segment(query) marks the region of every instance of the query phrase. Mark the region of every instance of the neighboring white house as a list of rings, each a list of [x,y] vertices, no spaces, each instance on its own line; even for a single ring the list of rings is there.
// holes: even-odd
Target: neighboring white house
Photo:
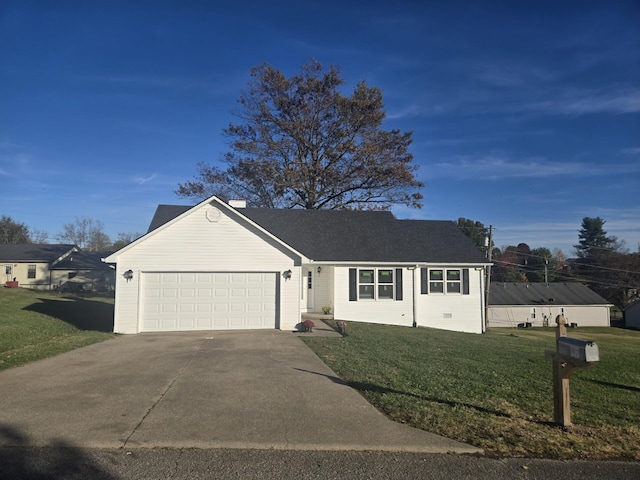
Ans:
[[[543,326],[556,326],[555,319],[559,314],[564,314],[567,324],[575,324],[580,327],[585,326],[610,326],[610,303],[599,295],[581,283],[512,283],[492,282],[490,288],[487,321],[487,327],[515,327],[522,324],[528,326],[538,327]]]
[[[159,205],[147,234],[104,260],[117,265],[114,331],[118,333],[161,331],[274,328],[294,331],[305,312],[320,312],[328,306],[336,319],[410,326],[421,326],[476,333],[484,332],[484,276],[487,263],[483,253],[450,221],[398,220],[390,212],[370,211],[235,208],[214,197],[192,207]]]
[[[628,328],[640,329],[640,301],[639,299],[625,308],[624,311],[625,326]]]

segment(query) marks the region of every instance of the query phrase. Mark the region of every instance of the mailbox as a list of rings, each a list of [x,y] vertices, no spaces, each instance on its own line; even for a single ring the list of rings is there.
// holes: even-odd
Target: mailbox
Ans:
[[[557,353],[564,356],[584,362],[595,362],[599,361],[599,353],[598,346],[594,342],[568,337],[559,337],[557,340]]]

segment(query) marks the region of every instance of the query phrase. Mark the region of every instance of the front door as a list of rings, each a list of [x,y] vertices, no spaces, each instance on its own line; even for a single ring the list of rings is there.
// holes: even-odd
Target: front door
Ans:
[[[302,271],[302,301],[303,309],[306,308],[306,312],[314,312],[314,283],[313,272],[311,269],[303,268]]]
[[[11,265],[4,265],[3,268],[4,274],[5,272],[6,281],[12,281],[13,279],[13,266]]]

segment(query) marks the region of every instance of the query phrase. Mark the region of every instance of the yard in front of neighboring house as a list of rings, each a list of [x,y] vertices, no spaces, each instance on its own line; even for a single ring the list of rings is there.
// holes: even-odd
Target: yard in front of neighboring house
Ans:
[[[544,350],[555,349],[555,328],[491,329],[484,335],[459,333],[432,329],[399,327],[348,322],[348,336],[343,338],[309,337],[302,338],[337,374],[393,420],[483,448],[488,455],[538,457],[565,459],[640,459],[640,332],[613,328],[582,328],[568,331],[570,336],[597,342],[601,359],[594,368],[577,371],[570,380],[572,426],[564,428],[553,424],[552,361],[544,357]]]
[[[113,297],[84,296],[73,296],[44,291],[38,291],[20,288],[0,288],[0,370],[21,365],[28,362],[48,357],[113,337]]]

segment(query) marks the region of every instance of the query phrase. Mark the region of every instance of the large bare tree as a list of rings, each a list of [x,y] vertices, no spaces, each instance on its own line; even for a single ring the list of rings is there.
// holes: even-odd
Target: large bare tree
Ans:
[[[61,242],[67,242],[72,243],[84,250],[91,251],[103,251],[111,248],[111,241],[107,234],[104,233],[104,226],[101,221],[85,217],[77,217],[73,223],[63,225],[63,232],[56,236],[57,240]]]
[[[226,199],[243,198],[252,206],[275,208],[338,209],[344,208],[385,209],[398,204],[420,208],[422,196],[419,189],[424,186],[415,176],[416,167],[409,149],[413,133],[381,129],[385,114],[381,91],[360,81],[350,97],[342,95],[338,90],[345,84],[337,67],[331,66],[325,71],[317,60],[302,66],[300,74],[289,77],[267,63],[253,68],[247,90],[239,98],[239,124],[231,123],[224,131],[231,149],[225,156],[226,169],[200,162],[197,178],[179,185],[176,192],[179,196],[205,198],[214,194]]]

